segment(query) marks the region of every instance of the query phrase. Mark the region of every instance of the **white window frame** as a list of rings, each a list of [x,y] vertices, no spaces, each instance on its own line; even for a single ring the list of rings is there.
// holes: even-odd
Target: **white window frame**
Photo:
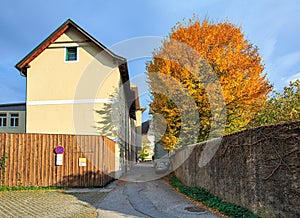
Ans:
[[[64,53],[65,53],[64,58],[64,62],[67,63],[71,63],[78,62],[79,60],[79,47],[77,46],[66,46],[64,50],[65,50]],[[68,48],[76,48],[76,56],[77,54],[76,58],[77,56],[76,60],[67,60],[67,54]]]
[[[7,120],[7,114],[5,113],[0,113],[0,128],[3,128],[7,127],[7,122],[8,118]],[[3,121],[5,118],[5,122]],[[5,124],[5,125],[2,124],[6,123]]]
[[[20,123],[20,118],[19,113],[10,113],[9,121],[10,127],[15,128],[19,127]]]

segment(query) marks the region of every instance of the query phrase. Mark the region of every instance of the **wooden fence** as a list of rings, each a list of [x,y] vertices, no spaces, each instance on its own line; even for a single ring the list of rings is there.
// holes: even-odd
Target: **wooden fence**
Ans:
[[[41,187],[48,186],[81,186],[85,187],[92,186],[103,186],[113,180],[113,176],[115,169],[115,142],[103,136],[81,136],[71,135],[49,134],[9,134],[5,133],[0,135],[0,160],[6,154],[6,165],[5,169],[0,169],[1,171],[5,170],[0,181],[4,181],[5,186],[11,187],[20,185],[25,186],[37,186]],[[56,165],[56,155],[53,150],[58,146],[63,146],[65,151],[63,155],[63,163],[60,167]],[[79,166],[79,158],[87,158],[86,166]]]

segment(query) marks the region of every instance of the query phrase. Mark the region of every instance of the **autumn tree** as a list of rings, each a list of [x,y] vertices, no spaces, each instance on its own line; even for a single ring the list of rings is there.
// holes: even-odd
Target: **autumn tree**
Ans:
[[[166,132],[161,142],[167,150],[172,150],[183,145],[196,142],[191,136],[197,134],[197,141],[202,141],[223,133],[210,134],[216,130],[212,123],[216,119],[221,123],[225,118],[225,133],[231,133],[245,128],[260,107],[266,100],[271,87],[264,73],[264,66],[257,47],[253,45],[246,39],[241,29],[226,21],[219,23],[210,22],[206,19],[201,21],[195,19],[185,23],[178,23],[172,30],[169,36],[163,41],[162,46],[153,53],[153,59],[147,65],[149,84],[153,97],[151,108],[153,112],[162,114],[167,124]],[[188,122],[182,122],[183,114],[194,114],[189,116]],[[185,137],[179,137],[184,129],[189,129]],[[190,98],[193,98],[194,105],[190,104]],[[220,117],[226,111],[226,117]]]
[[[300,121],[300,79],[295,81],[291,81],[288,85],[284,87],[282,93],[274,91],[268,100],[260,108],[257,112],[253,120],[248,124],[249,128],[254,127],[265,125],[275,124],[287,122]]]

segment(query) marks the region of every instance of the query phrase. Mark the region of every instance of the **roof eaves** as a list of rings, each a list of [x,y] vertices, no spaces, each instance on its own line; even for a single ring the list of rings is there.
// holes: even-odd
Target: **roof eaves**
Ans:
[[[43,51],[53,42],[68,29],[71,25],[88,38],[94,43],[101,48],[107,52],[111,56],[119,61],[119,65],[127,62],[125,58],[118,55],[114,53],[107,48],[101,43],[84,30],[74,22],[70,19],[68,19],[43,41],[35,48],[20,61],[14,66],[21,72],[22,75],[22,70],[23,68],[27,68],[29,63]]]
[[[25,103],[3,103],[5,104],[0,104],[0,107],[14,106],[24,106],[27,104]]]
[[[126,62],[126,58],[120,56],[116,54],[110,50],[105,46],[97,40],[83,29],[71,20],[69,20],[70,24],[74,27],[84,35],[97,45],[104,50],[110,55],[114,58],[115,58],[122,62]]]
[[[25,67],[28,67],[28,64],[43,51],[50,45],[52,41],[54,41],[62,34],[68,29],[69,25],[72,21],[70,19],[66,21],[51,34],[36,47],[21,60],[14,66],[20,71]]]

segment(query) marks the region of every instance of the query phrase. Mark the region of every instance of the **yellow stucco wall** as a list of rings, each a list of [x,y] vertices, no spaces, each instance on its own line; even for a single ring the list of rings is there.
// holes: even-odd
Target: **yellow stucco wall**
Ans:
[[[72,134],[85,134],[90,135],[99,134],[95,126],[100,119],[95,110],[111,100],[111,94],[119,87],[120,81],[120,75],[118,67],[112,57],[91,42],[64,43],[72,41],[83,41],[87,39],[72,27],[56,40],[57,43],[52,44],[30,63],[30,67],[27,72],[27,118],[26,133],[49,133]],[[78,61],[70,62],[65,61],[65,46],[78,46]]]

